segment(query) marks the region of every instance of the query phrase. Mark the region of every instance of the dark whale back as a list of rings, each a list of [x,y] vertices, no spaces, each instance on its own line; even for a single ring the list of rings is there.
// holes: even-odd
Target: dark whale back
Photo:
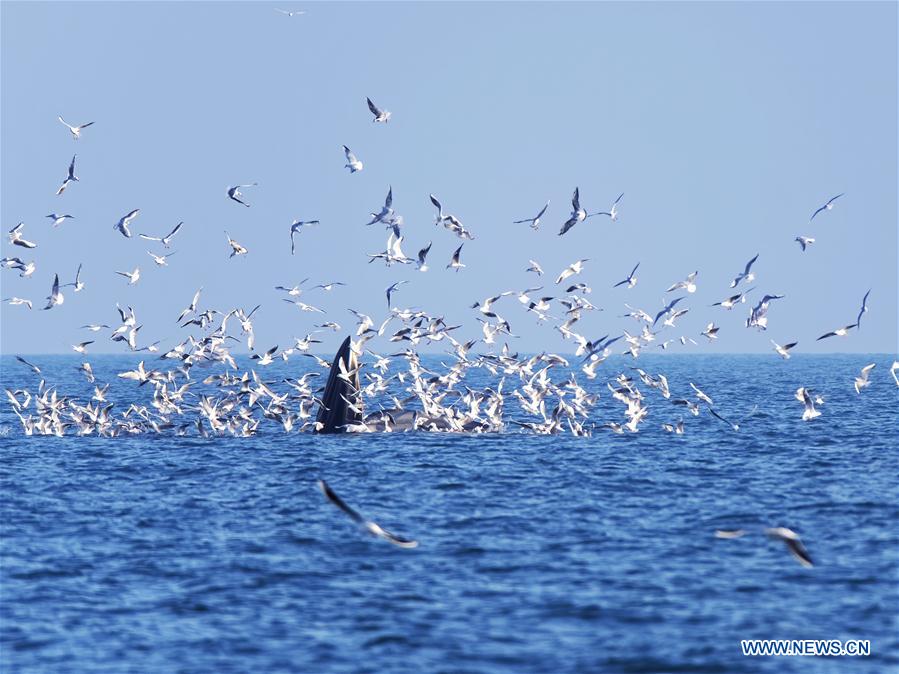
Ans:
[[[337,351],[331,366],[325,390],[321,398],[321,402],[316,420],[321,425],[317,433],[343,433],[347,424],[359,424],[362,420],[362,415],[351,410],[344,398],[352,401],[357,399],[355,394],[359,387],[358,373],[352,377],[354,385],[338,377],[340,370],[340,361],[342,360],[346,370],[350,370],[356,366],[356,360],[350,350],[351,338],[348,336]]]

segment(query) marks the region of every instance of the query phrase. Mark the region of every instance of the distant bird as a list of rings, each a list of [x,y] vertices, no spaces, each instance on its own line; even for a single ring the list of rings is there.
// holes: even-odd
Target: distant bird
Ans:
[[[793,557],[803,566],[809,568],[813,566],[813,561],[798,535],[793,531],[785,527],[767,528],[765,533],[772,539],[779,540],[783,542]]]
[[[32,309],[32,301],[30,300],[17,297],[10,297],[0,301],[7,302],[11,306],[23,305],[28,307],[28,309]]]
[[[620,201],[623,196],[622,192],[616,199],[613,203],[608,212],[599,212],[595,215],[605,215],[609,216],[612,222],[617,221],[618,215],[617,207]]]
[[[72,345],[72,349],[77,353],[86,354],[87,352],[86,347],[89,345],[94,343],[94,341],[86,341],[80,343],[76,345]]]
[[[53,220],[53,226],[57,227],[61,224],[67,219],[74,219],[74,216],[67,214],[61,215],[54,213],[47,215],[46,217]]]
[[[786,344],[782,346],[778,345],[774,340],[770,340],[773,346],[775,351],[785,360],[790,358],[789,350],[797,346],[798,342],[794,342]]]
[[[399,547],[408,549],[417,547],[418,542],[414,540],[397,535],[383,528],[374,522],[365,518],[342,500],[324,480],[318,480],[318,486],[328,501],[346,514],[356,523],[368,532],[389,542]]]
[[[706,329],[700,333],[707,338],[710,342],[717,339],[717,334],[720,328],[716,326],[711,322],[707,325]]]
[[[845,337],[851,329],[857,327],[857,324],[851,324],[835,330],[824,334],[818,337],[816,341],[819,341],[830,337],[835,336]]]
[[[253,187],[259,185],[255,181],[254,183],[237,185],[232,187],[228,187],[227,192],[228,198],[249,208],[250,204],[240,199],[243,195],[240,191],[241,188]]]
[[[579,274],[583,270],[583,266],[585,262],[589,261],[589,259],[579,259],[561,271],[554,283],[558,284],[572,276]]]
[[[550,202],[548,200],[545,205],[542,209],[537,215],[532,218],[527,218],[522,220],[514,221],[513,224],[518,224],[529,223],[530,227],[535,230],[539,229],[540,218],[543,216],[547,209]]]
[[[23,222],[19,222],[13,229],[9,230],[8,236],[11,244],[28,249],[32,249],[38,247],[35,243],[25,240],[22,235],[22,231],[25,226]]]
[[[638,280],[635,273],[640,265],[639,261],[625,279],[613,285],[613,287],[618,287],[622,285],[627,285],[628,289],[632,288],[636,285]]]
[[[124,216],[115,224],[113,228],[120,232],[124,236],[128,238],[132,236],[129,226],[132,221],[139,215],[141,209],[134,209]]]
[[[758,258],[760,254],[756,254],[751,260],[749,260],[745,266],[744,271],[737,275],[732,281],[729,288],[734,288],[742,282],[750,283],[755,279],[755,275],[750,271],[752,266]]]
[[[16,360],[30,368],[35,374],[40,375],[42,370],[37,366],[31,363],[20,356],[16,356]]]
[[[73,283],[64,284],[63,287],[67,287],[71,286],[74,288],[73,292],[79,292],[84,289],[85,285],[84,283],[80,281],[80,274],[82,267],[80,263],[76,271],[75,279]]]
[[[745,295],[753,289],[751,289],[746,291],[733,295],[721,301],[712,304],[711,306],[720,306],[730,311],[737,303],[745,303],[746,299]]]
[[[825,210],[832,210],[834,202],[845,193],[840,193],[829,200],[822,206],[817,209],[811,216],[810,221],[811,221],[821,212]]]
[[[862,305],[858,314],[856,322],[856,328],[860,329],[861,320],[864,314],[868,311],[867,300],[870,294],[871,290],[869,289],[866,293],[863,298]]]
[[[526,270],[526,272],[534,272],[539,276],[543,276],[544,272],[539,263],[533,260],[529,260],[529,266]]]
[[[116,271],[115,273],[129,279],[129,285],[135,285],[139,281],[140,277],[140,271],[139,267],[135,267],[134,271],[128,272]]]
[[[370,98],[367,99],[368,108],[374,116],[373,122],[379,122],[386,123],[391,117],[392,113],[388,111],[380,109],[374,104]]]
[[[81,326],[81,329],[87,329],[92,332],[97,332],[101,329],[107,328],[107,329],[111,326],[104,324],[89,324]]]
[[[294,255],[295,251],[295,244],[294,235],[301,231],[302,228],[320,224],[319,220],[308,220],[310,221],[295,220],[291,225],[290,233],[291,247],[291,255]]]
[[[82,130],[94,124],[94,121],[90,122],[76,126],[69,125],[61,116],[58,116],[58,120],[66,126],[70,131],[72,135],[74,140],[78,140],[80,136]]]
[[[364,165],[346,145],[342,145],[345,154],[347,162],[344,167],[349,169],[351,174],[363,170]]]
[[[392,284],[386,289],[386,293],[388,309],[392,308],[391,307],[391,302],[392,294],[398,290],[399,286],[403,284],[408,283],[408,280],[401,280],[403,281],[396,282]]]
[[[175,252],[170,253],[165,255],[157,255],[149,251],[146,252],[152,257],[155,264],[159,266],[167,266],[167,258],[175,254]]]
[[[62,184],[58,189],[56,193],[57,196],[61,195],[66,189],[69,183],[75,181],[79,181],[79,178],[75,176],[74,172],[75,168],[75,159],[77,155],[74,155],[68,168],[68,173]]]
[[[870,385],[869,376],[870,372],[877,366],[873,363],[862,368],[861,373],[859,376],[855,378],[854,385],[857,394],[859,394],[862,388],[866,388]]]
[[[422,272],[426,272],[428,270],[428,266],[426,264],[426,259],[432,245],[432,242],[429,242],[427,246],[421,249],[418,254],[417,267],[418,271]]]
[[[58,275],[57,273],[54,277],[54,281],[48,298],[48,304],[42,310],[48,310],[64,303],[64,296],[60,290]]]
[[[565,234],[577,224],[590,217],[597,215],[597,213],[587,214],[586,210],[581,207],[579,200],[579,188],[576,187],[572,197],[572,211],[568,220],[563,224],[558,236],[561,236]]]
[[[796,392],[797,399],[804,404],[804,409],[802,417],[802,421],[807,421],[821,416],[821,412],[814,407],[816,403],[810,392],[804,387],[800,387]]]
[[[177,224],[168,234],[163,237],[156,237],[141,233],[138,236],[146,240],[161,242],[165,248],[169,248],[172,239],[184,225],[183,221]]]
[[[684,299],[684,296],[675,299],[670,302],[661,310],[657,313],[655,317],[652,321],[653,327],[661,317],[671,311],[675,305]],[[645,317],[648,319],[648,316]]]
[[[457,273],[460,269],[466,267],[460,260],[461,251],[464,243],[457,248],[453,254],[450,264],[448,264],[446,268],[453,268]]]
[[[305,10],[293,10],[291,11],[275,8],[275,11],[290,17],[307,14]]]
[[[346,283],[337,281],[338,282],[331,282],[324,284],[320,284],[313,287],[312,289],[322,289],[327,292],[329,292],[336,286],[346,286]]]
[[[898,387],[899,385],[899,361],[894,361],[891,366],[890,371],[891,376],[893,377],[895,382]]]
[[[394,213],[392,206],[393,197],[392,192],[392,186],[389,186],[388,193],[385,199],[384,205],[381,209],[379,213],[371,213],[372,219],[365,225],[368,226],[381,222],[386,222]]]
[[[737,422],[732,422],[724,417],[713,408],[709,406],[708,410],[710,414],[723,422],[731,426],[732,430],[736,432],[740,430],[740,426],[745,420],[754,415],[758,408],[757,404],[752,410]]]
[[[235,256],[244,255],[248,253],[248,250],[231,237],[226,231],[226,235],[227,239],[232,251],[229,258],[233,258]]]
[[[795,239],[796,243],[797,241],[804,252],[808,246],[815,243],[815,239],[810,237],[801,236],[797,236]]]
[[[695,279],[699,271],[695,271],[690,274],[682,281],[677,282],[671,285],[665,292],[671,292],[680,289],[684,289],[690,293],[695,293],[697,287],[695,283]]]

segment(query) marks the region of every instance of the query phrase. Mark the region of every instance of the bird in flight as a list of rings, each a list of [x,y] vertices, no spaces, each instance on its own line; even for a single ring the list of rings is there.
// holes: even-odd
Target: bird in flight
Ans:
[[[636,271],[640,265],[639,261],[625,279],[615,284],[613,287],[618,287],[626,284],[629,289],[634,287],[636,284],[638,279],[635,275]]]
[[[414,548],[418,545],[417,541],[397,535],[383,528],[374,522],[367,519],[344,502],[325,481],[320,479],[318,482],[318,486],[328,501],[347,515],[356,523],[371,534],[381,538],[401,548]]]
[[[364,165],[346,145],[342,145],[345,154],[347,163],[345,164],[345,168],[348,168],[351,174],[357,172],[362,171]]]
[[[386,123],[391,117],[392,113],[377,107],[369,97],[367,100],[368,108],[374,116],[373,122],[379,122]]]
[[[809,245],[815,243],[815,239],[811,237],[797,236],[794,240],[799,243],[802,251],[805,251]]]
[[[34,243],[27,240],[22,237],[22,230],[25,224],[21,222],[8,232],[8,234],[10,243],[27,249],[32,249],[38,246]]]
[[[56,193],[57,196],[61,195],[66,189],[69,183],[73,181],[79,181],[79,178],[74,174],[75,166],[75,160],[78,155],[73,155],[73,157],[68,168],[68,172],[67,176],[60,187],[58,189]]]
[[[291,255],[294,255],[295,251],[295,244],[294,235],[300,232],[303,227],[319,224],[319,220],[308,220],[310,221],[295,220],[291,225],[290,233],[291,245]]]
[[[94,124],[94,121],[90,122],[76,126],[69,125],[61,116],[58,116],[58,120],[66,126],[70,131],[72,135],[74,140],[78,140],[80,136],[82,130]]]
[[[828,211],[833,209],[833,205],[836,200],[841,197],[845,193],[840,193],[829,200],[815,211],[810,218],[810,222],[820,213],[823,211],[828,210]]]
[[[115,224],[113,228],[119,231],[124,236],[129,239],[132,235],[128,225],[139,215],[141,209],[134,209],[123,217]]]
[[[161,242],[165,248],[169,248],[171,240],[183,225],[183,221],[178,223],[173,230],[163,237],[156,237],[141,233],[139,236],[146,240]]]
[[[539,227],[540,220],[546,211],[548,207],[550,202],[548,200],[543,208],[537,215],[532,218],[528,218],[512,222],[514,224],[518,224],[529,223],[529,226],[536,231]]]
[[[228,198],[249,208],[250,204],[240,199],[240,197],[244,195],[240,192],[240,188],[245,188],[259,185],[255,182],[255,183],[238,185],[227,188],[227,194]]]

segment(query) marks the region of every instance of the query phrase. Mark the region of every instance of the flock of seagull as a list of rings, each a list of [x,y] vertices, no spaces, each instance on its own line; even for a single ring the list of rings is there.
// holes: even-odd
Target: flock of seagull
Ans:
[[[653,345],[664,350],[675,342],[697,344],[691,336],[673,337],[679,319],[692,309],[682,303],[697,291],[698,270],[669,285],[670,300],[651,312],[623,303],[635,327],[620,334],[589,338],[577,330],[583,315],[598,309],[587,299],[591,289],[581,278],[589,259],[577,259],[554,277],[558,290],[548,294],[541,285],[517,291],[505,290],[470,305],[481,325],[481,339],[459,340],[452,334],[462,326],[448,324],[444,316],[393,305],[408,279],[392,283],[385,291],[387,315],[380,321],[350,308],[356,322],[351,347],[358,364],[338,363],[341,378],[350,383],[361,373],[365,382],[347,402],[357,412],[378,401],[363,423],[347,426],[346,432],[394,431],[395,421],[382,402],[388,402],[391,410],[414,410],[412,430],[439,432],[499,432],[517,428],[540,434],[570,433],[583,438],[601,430],[636,433],[650,414],[649,392],[671,411],[671,418],[660,425],[668,433],[685,434],[684,415],[708,414],[736,432],[756,408],[737,421],[723,417],[710,395],[690,381],[688,395],[674,395],[666,375],[634,367],[609,377],[605,385],[612,399],[621,404],[622,418],[599,423],[590,419],[600,394],[586,390],[577,380],[578,373],[593,381],[619,341],[633,360]],[[295,356],[311,357],[324,372],[333,364],[309,352],[320,330],[343,331],[337,320],[323,321],[288,348],[256,350],[253,317],[260,305],[248,311],[238,307],[223,311],[201,305],[202,287],[176,319],[181,328],[199,328],[168,349],[141,340],[142,325],[134,308],[117,306],[118,325],[97,323],[81,326],[92,333],[108,330],[110,339],[145,357],[134,369],[117,373],[119,379],[153,390],[148,404],[133,402],[120,412],[107,398],[109,382],[98,382],[88,361],[78,368],[95,390],[89,401],[78,401],[44,382],[40,367],[17,355],[17,360],[40,378],[36,391],[6,388],[6,396],[26,435],[95,435],[111,437],[148,433],[253,436],[264,422],[279,426],[286,432],[316,430],[314,410],[320,403],[315,371],[274,383],[259,373],[272,363]],[[499,351],[474,354],[478,340],[488,347],[514,335],[510,322],[497,313],[500,303],[516,305],[542,323],[551,321],[563,340],[574,343],[574,361],[552,352],[520,357],[505,342]],[[412,265],[427,273],[431,241],[412,258],[403,253],[403,217],[394,209],[392,188],[365,226],[383,225],[388,233],[385,250],[367,254],[369,263]],[[463,246],[476,236],[431,193],[435,224],[461,240],[445,268],[461,272]],[[729,295],[712,306],[728,311],[748,302],[759,255],[753,256],[731,282]],[[559,237],[593,217],[619,220],[623,192],[603,211],[587,212],[575,187],[569,217],[560,225]],[[318,484],[327,499],[365,529],[401,547],[414,547],[418,543],[388,532],[350,508],[323,480]],[[309,278],[297,285],[274,288],[302,313],[326,314],[308,300],[312,292],[329,292],[341,282],[328,282],[306,287]],[[138,233],[138,237],[163,249],[146,253],[162,268],[175,253],[169,249],[185,223],[181,222],[165,235]],[[85,289],[80,264],[74,280],[63,284],[56,273],[43,310],[52,310],[65,303],[64,288],[79,293]],[[770,305],[785,295],[765,294],[751,304],[745,328],[766,331]],[[424,366],[415,346],[448,343],[451,363],[442,363],[442,372]],[[803,385],[796,390],[803,422],[821,417],[822,395]],[[811,559],[792,530],[774,527],[767,534],[784,542],[801,563],[811,566]],[[817,338],[845,337],[861,328],[870,289],[854,320]],[[36,263],[7,255],[0,265],[26,279],[35,273]],[[239,206],[250,208],[245,192],[259,185],[255,182],[228,186],[224,197]],[[9,245],[28,251],[38,248],[19,223],[8,232]],[[113,225],[113,230],[129,240],[140,209],[130,210]],[[242,372],[229,348],[245,341],[254,367]],[[487,371],[494,384],[478,391],[465,384],[467,372]],[[404,350],[384,356],[367,348],[368,342],[381,336]],[[610,286],[622,294],[638,285],[638,262],[625,277]],[[292,256],[296,250],[296,237],[320,220],[294,220],[289,229]],[[76,174],[77,154],[72,157],[57,196],[81,181]],[[365,165],[347,145],[341,145],[349,174],[361,173]],[[393,113],[366,99],[373,123],[388,124]],[[538,230],[550,206],[549,200],[536,215],[511,222]],[[865,366],[853,383],[856,394],[872,384],[873,363]],[[788,360],[799,341],[771,342],[775,353]],[[250,250],[225,231],[230,257],[247,255]],[[59,118],[77,142],[94,121],[74,126]],[[141,280],[141,269],[115,271],[132,286]],[[834,208],[840,193],[812,212],[809,222]],[[719,329],[712,320],[700,334],[710,342],[718,339]],[[73,214],[47,214],[55,228],[74,218]],[[2,301],[32,309],[32,299],[9,297]],[[545,272],[536,260],[530,260],[526,271],[542,278]],[[811,236],[795,237],[803,252],[816,240]],[[71,346],[75,352],[86,355],[92,339]],[[717,531],[720,538],[738,538],[745,531]],[[892,363],[891,375],[899,387],[899,362]],[[394,359],[406,364],[390,373]],[[517,403],[517,413],[505,412],[511,402]],[[290,16],[304,13],[277,10]],[[550,315],[556,308],[564,317]]]

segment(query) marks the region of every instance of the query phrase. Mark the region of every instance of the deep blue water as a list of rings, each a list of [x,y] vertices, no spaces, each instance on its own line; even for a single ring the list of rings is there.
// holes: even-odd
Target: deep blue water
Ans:
[[[638,434],[540,437],[512,432],[500,435],[384,434],[323,437],[284,432],[271,423],[251,439],[143,435],[130,437],[24,437],[7,402],[0,404],[0,503],[0,669],[5,672],[885,672],[899,667],[897,388],[888,372],[893,356],[796,356],[785,362],[772,356],[648,356],[635,363],[652,373],[665,372],[674,396],[688,397],[690,380],[708,392],[724,415],[738,417],[757,403],[760,411],[735,432],[707,414],[686,416],[643,386],[651,413]],[[741,638],[871,639],[870,658],[743,658]],[[346,500],[387,528],[420,540],[418,549],[404,551],[358,531],[315,487],[323,476]],[[61,393],[90,396],[74,357],[33,357]],[[595,420],[622,420],[621,405],[610,398],[604,382],[633,362],[610,359],[594,382],[579,381],[602,394]],[[780,525],[799,531],[817,566],[805,569],[760,529]],[[805,424],[793,391],[804,384],[826,396],[821,417]],[[3,386],[37,388],[37,377],[5,355],[0,362]],[[134,363],[133,358],[91,357],[101,382]],[[868,362],[877,362],[870,387],[857,396],[851,381]],[[735,541],[714,539],[714,529],[740,527],[753,533]],[[294,375],[312,359],[295,359],[265,372]],[[113,400],[142,395],[132,383],[116,381]],[[685,418],[685,436],[665,434],[659,424]]]

